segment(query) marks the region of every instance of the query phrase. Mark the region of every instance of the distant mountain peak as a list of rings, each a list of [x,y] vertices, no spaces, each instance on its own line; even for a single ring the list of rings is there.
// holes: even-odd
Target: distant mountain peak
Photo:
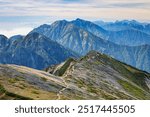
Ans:
[[[84,19],[78,18],[74,21],[86,21]]]
[[[135,24],[133,25],[137,24],[141,24],[137,21],[135,20],[120,20],[122,21],[117,20],[115,23],[128,24]]]
[[[57,20],[59,21],[54,21],[56,22],[52,23],[52,25],[57,24],[63,24],[70,23],[66,20]]]
[[[44,24],[39,27],[50,27],[50,25],[46,24]]]
[[[17,39],[21,39],[26,36],[20,35],[15,35],[13,36],[12,36],[8,39],[12,41]]]
[[[70,21],[73,23],[74,22],[87,23],[93,23],[89,21],[83,19],[77,18],[76,20]]]
[[[0,38],[7,39],[9,39],[4,35],[0,34]]]

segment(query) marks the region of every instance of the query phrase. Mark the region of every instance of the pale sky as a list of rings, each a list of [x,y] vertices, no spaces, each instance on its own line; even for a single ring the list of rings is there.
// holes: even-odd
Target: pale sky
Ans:
[[[129,19],[129,20],[134,19],[140,21],[149,22],[150,20],[150,0],[0,0],[0,34],[4,34],[9,37],[16,34],[26,34],[35,27],[36,27],[44,23],[51,23],[56,20],[66,19],[70,20],[78,18],[81,18],[89,20],[98,20],[111,21]]]

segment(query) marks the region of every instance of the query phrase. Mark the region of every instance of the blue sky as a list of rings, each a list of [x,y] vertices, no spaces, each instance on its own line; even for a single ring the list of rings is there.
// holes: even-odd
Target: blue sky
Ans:
[[[0,34],[4,34],[9,37],[12,35],[17,34],[27,34],[33,28],[38,26],[44,23],[49,23],[49,24],[56,20],[62,19],[66,19],[70,20],[78,18],[81,18],[91,20],[101,20],[110,21],[128,19],[133,19],[141,21],[150,21],[150,0],[0,0]]]

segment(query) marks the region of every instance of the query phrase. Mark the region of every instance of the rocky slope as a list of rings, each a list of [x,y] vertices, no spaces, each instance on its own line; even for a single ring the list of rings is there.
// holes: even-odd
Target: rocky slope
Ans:
[[[45,72],[29,68],[21,66],[13,65],[0,65],[0,99],[56,99],[58,98],[57,94],[59,91],[60,90],[65,87],[65,84],[61,81],[63,81],[61,78],[51,75]]]
[[[70,89],[73,85],[77,85],[75,86],[81,89],[80,90],[91,95],[92,96],[88,99],[150,99],[150,74],[139,70],[118,61],[112,58],[94,51],[90,51],[87,55],[83,57],[79,60],[75,60],[71,59],[68,60],[62,64],[48,68],[47,67],[46,71],[57,76],[60,76],[64,78],[66,83],[69,84],[67,89],[63,92],[70,90],[69,87]]]

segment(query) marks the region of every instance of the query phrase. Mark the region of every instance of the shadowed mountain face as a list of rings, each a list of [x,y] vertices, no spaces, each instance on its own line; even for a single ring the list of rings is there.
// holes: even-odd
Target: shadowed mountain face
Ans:
[[[150,99],[150,74],[139,70],[118,61],[112,58],[94,51],[91,51],[85,56],[77,60],[71,58],[60,64],[55,66],[48,67],[45,72],[21,66],[13,65],[0,65],[0,99],[59,99],[57,100],[64,99]]]
[[[6,46],[0,54],[0,63],[13,64],[21,65],[26,66],[33,68],[39,69],[43,69],[48,66],[53,64],[57,64],[65,60],[70,57],[77,57],[77,55],[73,52],[67,49],[66,49],[62,46],[46,37],[37,33],[32,33],[26,36],[27,37],[12,38],[9,40],[8,41],[8,46]]]
[[[7,43],[7,37],[3,36],[5,35],[0,35],[0,50],[1,52],[2,48],[6,47]]]
[[[113,57],[114,58],[121,61],[138,68],[146,71],[150,72],[150,45],[149,47],[150,40],[150,36],[140,31],[131,29],[132,30],[126,30],[115,32],[117,31],[107,31],[91,22],[78,19],[70,22],[64,21],[66,20],[58,21],[55,22],[51,25],[43,25],[33,30],[32,32],[37,32],[44,35],[49,38],[57,42],[65,47],[70,49],[81,55],[85,55],[87,53],[91,50],[95,50]],[[133,44],[137,45],[139,46],[130,46]]]

